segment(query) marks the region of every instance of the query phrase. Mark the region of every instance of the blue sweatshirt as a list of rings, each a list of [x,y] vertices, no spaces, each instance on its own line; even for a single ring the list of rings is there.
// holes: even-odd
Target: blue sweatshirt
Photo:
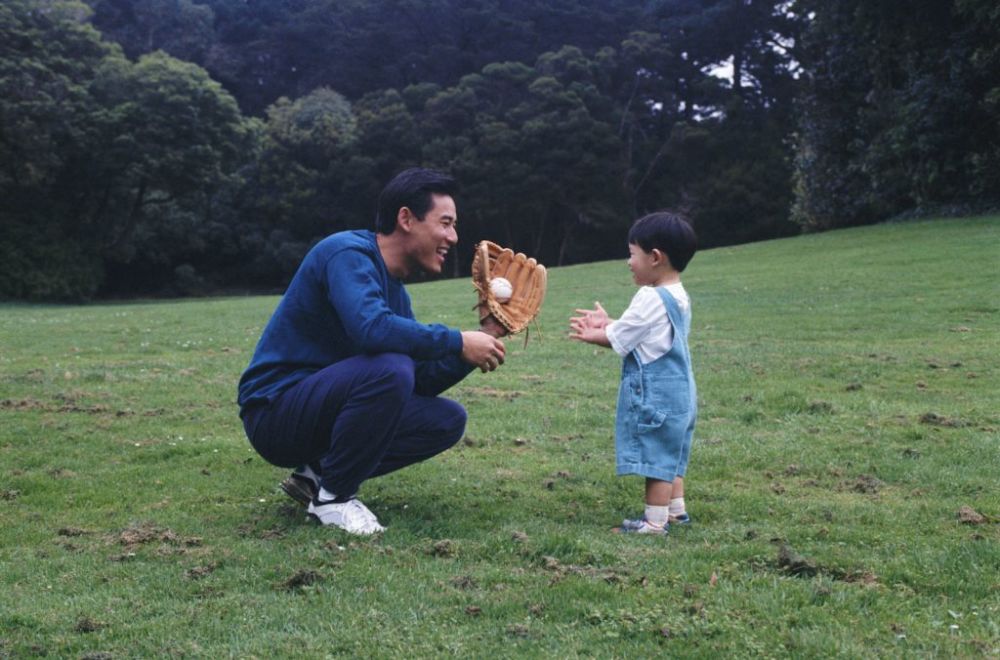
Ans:
[[[410,298],[401,281],[389,273],[378,248],[374,232],[359,230],[332,234],[315,245],[307,254],[263,332],[249,365],[241,377],[238,390],[238,405],[270,401],[297,382],[330,365],[356,355],[392,352],[410,355],[416,362],[415,392],[433,397],[467,376],[473,368],[460,359],[463,344],[460,331],[438,324],[424,325],[414,319]]]

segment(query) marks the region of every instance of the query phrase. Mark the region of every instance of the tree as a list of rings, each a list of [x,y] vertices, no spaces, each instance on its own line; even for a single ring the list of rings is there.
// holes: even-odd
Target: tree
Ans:
[[[294,102],[282,97],[269,108],[263,134],[262,148],[254,182],[257,212],[267,227],[284,230],[304,241],[313,240],[344,226],[343,211],[337,203],[344,163],[358,135],[358,123],[350,103],[340,94],[328,88],[320,88]]]
[[[119,43],[129,58],[137,59],[142,55],[162,50],[177,58],[203,65],[214,40],[214,13],[210,7],[202,3],[196,4],[190,0],[91,0],[90,4],[94,9],[93,23],[105,36]]]
[[[997,118],[995,59],[1000,16],[993,2],[927,0],[901,5],[887,1],[859,2],[852,0],[824,3],[802,0],[802,9],[814,16],[798,53],[808,75],[797,139],[795,218],[810,229],[871,222],[905,212],[936,211],[943,208],[973,208],[1000,200],[1000,178],[996,175],[1000,142]]]
[[[98,33],[86,23],[90,9],[78,2],[39,2],[31,0],[13,0],[0,5],[0,196],[5,202],[0,208],[0,298],[74,298],[92,295],[102,279],[102,264],[89,235],[79,235],[72,219],[75,198],[60,194],[61,185],[99,142],[90,120],[100,110],[89,89],[96,67],[105,59],[121,58],[120,50],[102,42]]]
[[[139,253],[133,240],[139,230],[146,236],[157,236],[157,223],[197,210],[205,218],[212,194],[237,167],[252,137],[233,99],[199,67],[156,52],[133,64],[85,22],[89,11],[79,3],[18,0],[4,6],[0,15],[0,35],[6,47],[0,58],[0,83],[6,87],[0,106],[0,180],[7,201],[1,241],[11,249],[35,235],[30,249],[0,276],[0,296],[42,298],[86,298],[98,291],[108,263],[127,264],[152,257]]]

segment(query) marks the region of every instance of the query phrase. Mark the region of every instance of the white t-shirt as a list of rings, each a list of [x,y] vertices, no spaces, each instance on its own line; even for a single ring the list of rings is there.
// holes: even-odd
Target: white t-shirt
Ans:
[[[637,291],[630,304],[621,317],[606,327],[606,334],[614,351],[623,357],[635,349],[641,364],[647,364],[657,359],[669,351],[672,346],[673,336],[673,329],[664,304],[654,287],[644,286]],[[665,287],[677,302],[682,311],[690,308],[690,299],[682,284],[679,282]]]

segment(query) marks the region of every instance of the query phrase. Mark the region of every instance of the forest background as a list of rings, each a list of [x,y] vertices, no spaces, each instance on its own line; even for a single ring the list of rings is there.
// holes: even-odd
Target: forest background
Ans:
[[[603,0],[283,0],[5,0],[0,6],[0,299],[81,301],[93,298],[281,291],[307,249],[322,236],[341,229],[371,227],[377,193],[392,173],[419,164],[451,171],[462,183],[459,245],[449,256],[448,275],[465,275],[474,242],[491,237],[554,266],[623,257],[625,229],[641,213],[669,206],[692,216],[704,248],[911,216],[960,214],[1000,207],[1000,6],[993,0],[782,0],[652,0],[644,3]]]

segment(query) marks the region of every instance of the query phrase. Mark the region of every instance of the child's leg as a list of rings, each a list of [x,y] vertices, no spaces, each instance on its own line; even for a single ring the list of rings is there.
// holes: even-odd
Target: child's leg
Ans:
[[[652,534],[667,534],[669,506],[673,483],[647,477],[645,484],[645,499],[646,503],[644,516],[640,519],[625,519],[620,531],[627,533]]]
[[[682,498],[684,497],[684,478],[680,476],[675,478],[673,483],[673,487],[671,495],[671,499]]]
[[[658,527],[663,527],[667,524],[669,512],[669,502],[671,501],[674,484],[670,482],[651,478],[646,478],[645,499],[646,503],[644,518],[650,523]]]
[[[690,520],[687,515],[684,497],[684,477],[677,477],[674,482],[674,486],[670,501],[668,510],[670,522],[675,522],[686,523]]]
[[[667,506],[673,496],[673,491],[676,482],[670,482],[651,478],[647,478],[645,486],[645,500],[647,505],[658,506]]]

